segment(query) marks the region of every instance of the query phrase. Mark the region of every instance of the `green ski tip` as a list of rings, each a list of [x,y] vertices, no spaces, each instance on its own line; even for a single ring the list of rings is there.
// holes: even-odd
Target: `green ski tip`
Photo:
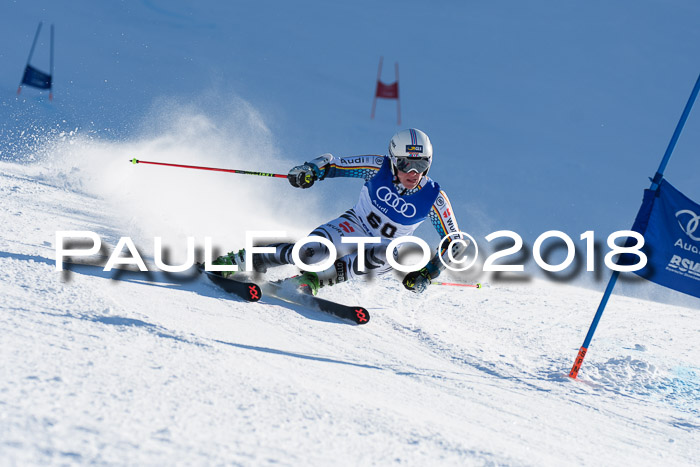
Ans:
[[[139,161],[135,158],[131,159],[130,162],[134,163],[132,164],[137,164]]]

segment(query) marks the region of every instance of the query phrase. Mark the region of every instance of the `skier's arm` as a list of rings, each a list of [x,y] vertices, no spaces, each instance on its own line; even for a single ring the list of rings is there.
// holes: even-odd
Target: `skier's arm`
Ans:
[[[441,240],[448,237],[436,253],[431,262],[435,261],[441,265],[440,256],[446,264],[451,262],[451,258],[460,259],[466,248],[462,242],[456,241],[460,239],[468,242],[461,233],[450,202],[444,191],[441,190],[428,216],[432,224],[436,230]]]
[[[303,188],[307,188],[313,185],[316,180],[322,180],[326,178],[334,178],[343,177],[362,178],[367,181],[372,178],[380,168],[383,161],[383,156],[354,156],[342,158],[336,158],[331,153],[326,153],[302,165],[292,168],[289,173],[288,178],[293,186]]]
[[[358,156],[352,156],[340,158],[333,157],[324,168],[324,178],[336,178],[340,177],[361,178],[367,181],[373,177],[381,168],[385,156],[373,155],[362,155]]]
[[[460,231],[450,203],[445,193],[441,191],[428,216],[441,239],[441,243],[438,250],[425,267],[417,271],[411,272],[404,277],[403,284],[407,289],[418,292],[423,292],[433,279],[437,278],[440,274],[453,259],[458,260],[463,256],[469,244],[469,240],[463,237]]]
[[[312,186],[317,179],[322,181],[326,176],[326,168],[328,165],[334,158],[331,153],[326,153],[309,162],[293,167],[288,174],[288,179],[293,186],[299,188],[308,188]]]

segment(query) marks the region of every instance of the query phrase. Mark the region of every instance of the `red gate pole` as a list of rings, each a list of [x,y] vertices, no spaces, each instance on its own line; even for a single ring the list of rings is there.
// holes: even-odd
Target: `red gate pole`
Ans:
[[[397,125],[401,126],[401,113],[400,104],[399,83],[399,79],[398,62],[395,63],[396,84],[396,88],[397,110]]]
[[[373,101],[371,116],[371,119],[374,119],[376,106],[377,97],[379,86],[381,75],[382,66],[383,60],[383,56],[380,56],[380,58],[377,79],[377,84],[375,90]]]

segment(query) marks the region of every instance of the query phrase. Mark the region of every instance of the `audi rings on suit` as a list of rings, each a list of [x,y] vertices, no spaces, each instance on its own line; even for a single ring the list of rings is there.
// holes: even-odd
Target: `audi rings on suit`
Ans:
[[[387,186],[382,186],[376,190],[376,195],[379,200],[384,202],[398,213],[410,218],[415,216],[417,212],[416,206],[404,200],[398,194],[393,192]]]

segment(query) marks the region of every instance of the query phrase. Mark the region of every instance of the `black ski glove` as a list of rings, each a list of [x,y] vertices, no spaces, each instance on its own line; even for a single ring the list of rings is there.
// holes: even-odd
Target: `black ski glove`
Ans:
[[[421,293],[425,291],[431,283],[431,276],[427,268],[419,269],[421,270],[411,272],[406,275],[403,280],[403,284],[407,289],[412,291],[416,293]]]
[[[303,165],[297,166],[291,169],[288,175],[288,179],[291,185],[298,188],[310,188],[318,177],[317,173],[319,170],[314,164],[306,163]]]

